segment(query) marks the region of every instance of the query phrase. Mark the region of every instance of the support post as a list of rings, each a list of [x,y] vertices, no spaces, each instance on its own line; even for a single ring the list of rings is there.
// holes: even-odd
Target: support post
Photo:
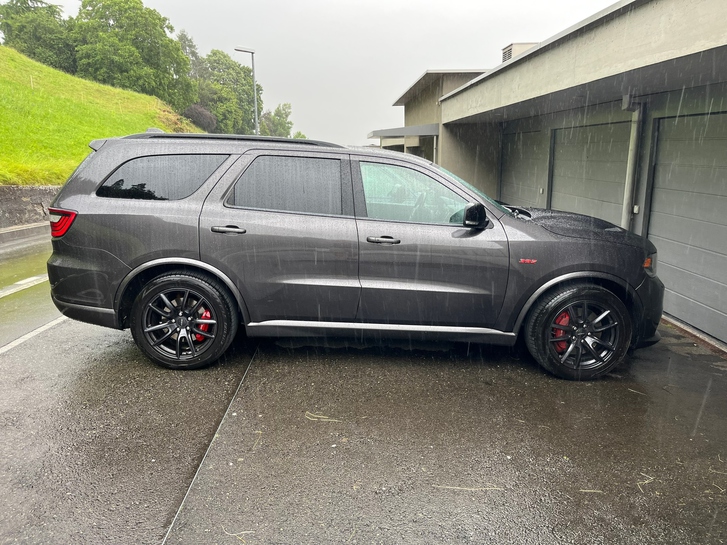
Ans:
[[[630,229],[633,212],[634,191],[636,183],[640,146],[643,116],[645,104],[633,101],[631,95],[626,95],[623,99],[623,104],[622,108],[632,112],[632,116],[630,137],[626,176],[623,199],[622,214],[620,226],[626,230]]]

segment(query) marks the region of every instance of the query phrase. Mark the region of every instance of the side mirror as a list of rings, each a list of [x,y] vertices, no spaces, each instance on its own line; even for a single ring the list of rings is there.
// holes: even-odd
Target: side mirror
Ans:
[[[484,229],[488,223],[485,206],[480,203],[469,203],[465,206],[464,213],[464,218],[463,225],[468,228],[479,229]]]

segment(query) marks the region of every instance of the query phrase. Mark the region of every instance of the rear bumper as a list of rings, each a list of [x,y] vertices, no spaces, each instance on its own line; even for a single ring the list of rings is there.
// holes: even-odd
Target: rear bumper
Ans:
[[[103,308],[74,304],[61,301],[53,294],[51,296],[54,304],[63,315],[72,319],[105,327],[117,329],[122,329],[119,325],[115,311],[113,309]]]

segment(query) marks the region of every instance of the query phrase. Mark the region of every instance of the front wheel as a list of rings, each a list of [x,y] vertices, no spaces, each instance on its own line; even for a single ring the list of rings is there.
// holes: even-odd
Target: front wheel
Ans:
[[[203,275],[191,273],[167,273],[150,281],[138,295],[133,305],[130,325],[133,338],[141,350],[155,363],[170,369],[197,369],[211,364],[221,356],[231,343],[238,326],[237,312],[227,291],[214,280]]]
[[[623,360],[631,341],[632,329],[629,313],[622,301],[611,292],[599,286],[589,285],[576,285],[561,288],[545,296],[532,310],[526,324],[525,337],[529,351],[542,367],[559,377],[572,380],[589,380],[606,374]]]

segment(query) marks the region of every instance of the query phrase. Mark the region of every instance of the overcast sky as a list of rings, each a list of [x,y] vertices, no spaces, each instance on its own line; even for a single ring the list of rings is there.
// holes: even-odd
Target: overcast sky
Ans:
[[[491,68],[500,64],[502,48],[514,42],[541,42],[614,3],[610,0],[248,0],[235,2],[228,0],[143,0],[145,6],[155,9],[170,20],[176,31],[184,29],[194,40],[202,56],[212,49],[224,50],[240,63],[250,65],[250,55],[234,52],[235,45],[255,49],[256,79],[262,85],[265,109],[274,109],[278,103],[289,102],[292,106],[293,131],[300,130],[310,138],[355,145],[377,143],[366,135],[376,129],[403,126],[403,108],[391,106],[427,69],[470,69]],[[81,0],[49,1],[62,6],[67,16],[76,16]]]

